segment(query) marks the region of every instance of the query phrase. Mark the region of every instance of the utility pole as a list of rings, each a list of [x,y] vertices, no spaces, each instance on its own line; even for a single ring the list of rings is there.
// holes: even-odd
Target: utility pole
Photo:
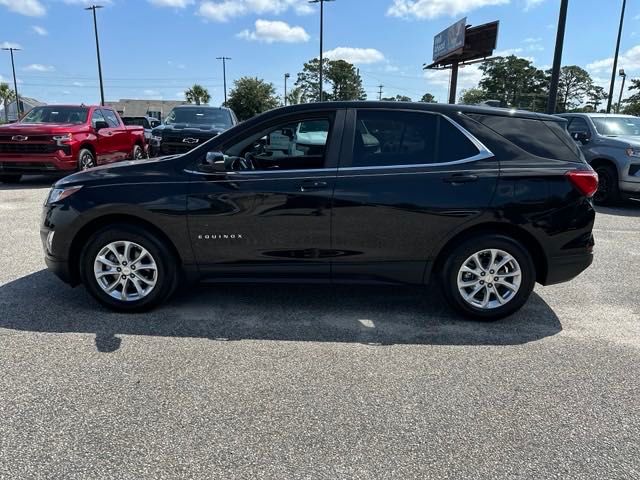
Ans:
[[[382,99],[382,93],[384,85],[383,86],[382,84],[378,86],[379,91],[378,96],[379,101],[383,100]]]
[[[101,58],[100,54],[98,33],[97,24],[96,10],[104,7],[100,5],[91,5],[93,6],[86,7],[85,10],[91,10],[93,14],[94,28],[96,46],[98,69],[100,89],[101,105],[104,106],[105,102],[102,72],[101,65]]]
[[[284,76],[284,106],[287,106],[287,79],[290,78],[290,74],[289,73],[285,73]]]
[[[217,57],[217,60],[222,60],[223,66],[223,74],[224,94],[224,104],[226,107],[227,101],[227,95],[226,74],[226,60],[232,60],[230,59],[232,58],[223,56],[221,57]]]
[[[619,99],[616,110],[616,113],[619,113],[623,95],[625,82],[627,76],[624,69],[620,69],[619,74],[622,78],[622,83],[619,95]]]
[[[319,60],[320,58],[319,73],[319,99],[321,103],[323,100],[323,15],[323,6],[325,2],[336,1],[334,0],[309,0],[309,3],[320,3],[320,53]]]
[[[21,116],[22,112],[17,86],[17,81],[16,77],[14,59],[14,54],[13,56],[14,51],[19,51],[22,49],[18,47],[4,47],[1,49],[10,52],[12,68],[14,85],[14,91],[16,99],[17,119],[19,120]]]
[[[547,111],[548,114],[554,114],[556,109],[559,80],[560,74],[564,40],[568,5],[568,0],[561,0],[560,11],[557,31],[554,57],[548,98]]]
[[[623,25],[625,11],[626,5],[626,0],[623,0],[618,33],[615,51],[613,64],[609,94],[606,113],[610,113],[612,104],[612,100],[614,93],[614,89],[615,79],[617,71],[617,65],[619,54],[619,50]]]

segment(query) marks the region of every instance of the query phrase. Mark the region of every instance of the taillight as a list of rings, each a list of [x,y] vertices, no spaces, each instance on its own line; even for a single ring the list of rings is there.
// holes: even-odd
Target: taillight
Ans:
[[[574,187],[576,187],[580,193],[589,198],[593,196],[596,192],[598,187],[598,176],[596,172],[592,170],[574,170],[566,173],[567,177]]]

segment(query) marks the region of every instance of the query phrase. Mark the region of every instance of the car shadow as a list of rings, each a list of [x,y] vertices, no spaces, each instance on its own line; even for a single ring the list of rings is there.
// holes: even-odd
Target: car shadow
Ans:
[[[0,190],[23,190],[34,189],[47,188],[54,184],[58,180],[64,177],[64,175],[28,175],[23,177],[18,183],[0,183]]]
[[[541,297],[534,293],[523,309],[509,318],[489,323],[471,321],[460,318],[444,304],[439,293],[420,287],[293,285],[272,284],[250,285],[196,285],[180,293],[160,308],[143,314],[124,314],[111,312],[97,304],[82,287],[73,289],[62,283],[49,272],[43,270],[0,286],[0,328],[34,332],[95,334],[96,348],[102,352],[114,352],[121,346],[121,335],[203,338],[220,341],[256,340],[360,343],[370,345],[518,345],[542,339],[559,333],[562,329],[559,319]]]
[[[617,216],[634,217],[640,217],[640,201],[634,201],[630,200],[616,207],[596,206],[596,212],[602,214]]]

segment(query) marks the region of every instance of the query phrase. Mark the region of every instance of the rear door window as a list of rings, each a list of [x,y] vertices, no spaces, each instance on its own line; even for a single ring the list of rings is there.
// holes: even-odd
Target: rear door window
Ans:
[[[469,113],[469,117],[480,122],[522,149],[533,155],[545,158],[558,159],[569,161],[582,161],[578,148],[569,135],[563,123],[558,122],[498,115],[489,115]]]

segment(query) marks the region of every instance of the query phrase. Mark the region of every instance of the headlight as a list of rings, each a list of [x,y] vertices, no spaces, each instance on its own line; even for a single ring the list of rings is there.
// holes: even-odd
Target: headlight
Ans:
[[[630,147],[626,149],[626,152],[627,156],[631,157],[640,158],[640,147]]]
[[[57,143],[62,143],[71,141],[73,139],[73,135],[70,133],[66,133],[61,135],[56,135],[52,137],[54,141],[59,142]]]
[[[80,190],[83,186],[73,186],[75,187],[59,188],[53,188],[50,192],[46,203],[50,204],[62,201],[75,193]]]

